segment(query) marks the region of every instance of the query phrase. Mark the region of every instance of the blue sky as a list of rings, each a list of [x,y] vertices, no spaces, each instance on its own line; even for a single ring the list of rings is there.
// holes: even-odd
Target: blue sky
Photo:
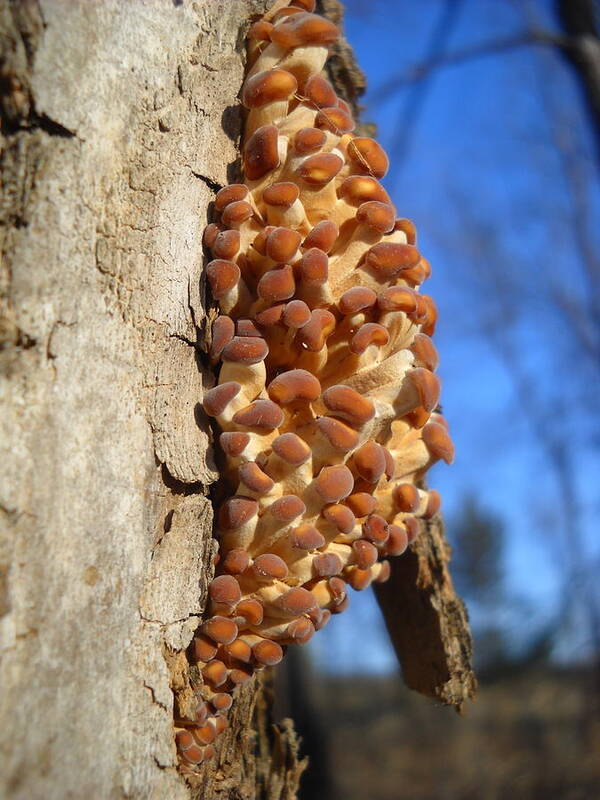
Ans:
[[[564,560],[569,556],[565,514],[577,512],[577,533],[582,539],[586,562],[600,564],[594,522],[600,512],[600,434],[598,426],[599,368],[582,350],[555,298],[584,304],[589,288],[579,247],[583,237],[592,251],[600,275],[598,214],[600,202],[596,156],[580,88],[568,65],[551,47],[518,47],[436,68],[424,84],[401,86],[383,97],[381,87],[427,59],[433,35],[444,39],[445,54],[517,34],[532,26],[556,30],[550,3],[501,0],[455,0],[449,15],[447,0],[346,0],[346,35],[369,82],[362,119],[377,123],[378,137],[394,164],[385,181],[400,214],[416,221],[421,252],[431,261],[434,273],[423,289],[435,298],[441,314],[435,340],[442,357],[443,404],[458,452],[454,466],[435,466],[429,484],[442,492],[446,517],[452,518],[469,490],[503,519],[506,527],[505,573],[508,592],[526,602],[532,630],[550,619],[562,602]],[[345,669],[393,670],[395,663],[370,592],[352,595],[350,608],[312,641],[317,663],[344,665]],[[566,509],[553,468],[536,432],[539,423],[568,453],[577,509]],[[561,649],[577,656],[586,653],[585,634],[564,636]],[[516,632],[519,621],[498,608],[498,617]],[[579,240],[574,233],[575,208],[584,222]],[[523,378],[520,395],[514,380],[517,367]],[[359,627],[362,647],[356,646]]]

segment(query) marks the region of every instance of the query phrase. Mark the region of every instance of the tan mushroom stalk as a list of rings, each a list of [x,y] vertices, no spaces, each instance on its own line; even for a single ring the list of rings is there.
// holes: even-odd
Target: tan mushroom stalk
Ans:
[[[439,460],[452,462],[453,448],[444,418],[436,411],[439,399],[438,358],[432,339],[437,313],[432,300],[418,291],[431,270],[417,249],[414,225],[397,214],[379,179],[387,173],[388,158],[376,140],[354,136],[352,114],[320,72],[339,30],[332,23],[314,14],[314,0],[295,0],[253,25],[249,34],[249,69],[241,97],[248,111],[242,153],[244,182],[221,189],[215,201],[216,220],[207,227],[204,240],[211,257],[205,274],[221,314],[213,324],[209,354],[218,371],[217,385],[206,392],[202,404],[218,430],[229,494],[216,515],[219,557],[209,594],[207,615],[190,648],[192,682],[199,702],[194,718],[178,719],[176,738],[182,764],[189,770],[213,755],[237,686],[248,681],[256,670],[279,663],[288,645],[304,643],[347,605],[349,589],[360,590],[389,576],[388,556],[400,556],[419,533],[421,519],[430,519],[440,508],[439,494],[423,488],[422,479],[429,466]]]

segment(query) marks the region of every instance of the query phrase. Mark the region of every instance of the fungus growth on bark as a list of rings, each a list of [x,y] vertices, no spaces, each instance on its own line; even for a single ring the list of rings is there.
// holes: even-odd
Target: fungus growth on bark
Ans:
[[[440,507],[439,493],[419,488],[425,471],[437,460],[453,461],[453,447],[444,418],[436,411],[441,386],[435,372],[439,358],[431,339],[437,318],[434,302],[418,290],[431,269],[416,247],[415,227],[399,217],[379,179],[387,173],[388,158],[376,140],[352,135],[355,125],[348,107],[322,75],[329,47],[340,36],[335,24],[313,13],[314,0],[295,0],[252,26],[249,33],[248,71],[241,97],[247,112],[242,155],[244,182],[219,190],[215,203],[219,219],[205,228],[204,243],[213,256],[205,273],[221,311],[213,326],[210,355],[218,370],[218,384],[204,395],[204,411],[217,421],[230,495],[218,512],[219,557],[216,576],[210,585],[208,615],[191,644],[197,706],[193,719],[177,720],[176,740],[182,762],[189,770],[214,755],[213,739],[224,729],[236,686],[249,680],[255,670],[279,663],[288,645],[305,643],[348,605],[348,586],[359,591],[389,576],[388,556],[401,556],[419,532],[419,520],[432,517]]]

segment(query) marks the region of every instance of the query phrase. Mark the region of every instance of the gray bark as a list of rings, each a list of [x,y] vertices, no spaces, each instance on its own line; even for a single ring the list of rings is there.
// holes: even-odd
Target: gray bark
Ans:
[[[191,790],[177,772],[173,732],[173,673],[201,615],[213,548],[207,487],[217,476],[208,448],[209,431],[198,412],[203,382],[211,382],[198,344],[206,318],[201,295],[202,233],[215,189],[229,182],[228,167],[236,162],[240,119],[236,97],[244,75],[243,37],[251,14],[267,5],[259,0],[143,1],[0,0],[2,118],[5,135],[1,171],[4,190],[1,213],[2,284],[1,368],[0,621],[2,640],[0,728],[0,795],[9,798],[188,798]]]

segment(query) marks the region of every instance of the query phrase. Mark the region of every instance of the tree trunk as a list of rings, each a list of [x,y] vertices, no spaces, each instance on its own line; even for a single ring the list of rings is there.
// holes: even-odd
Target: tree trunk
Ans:
[[[244,35],[252,14],[264,10],[267,0],[151,0],[147,2],[32,0],[0,0],[2,117],[5,147],[1,167],[4,195],[1,218],[2,278],[2,423],[0,578],[2,720],[0,794],[7,798],[83,798],[293,797],[300,770],[289,725],[270,737],[264,712],[259,718],[259,747],[248,747],[255,689],[245,691],[206,786],[194,789],[178,774],[173,735],[173,689],[186,688],[182,654],[198,622],[212,566],[212,513],[206,490],[217,474],[208,450],[209,430],[197,411],[203,385],[211,381],[200,344],[206,317],[201,288],[202,232],[214,191],[234,178],[240,122],[237,97],[244,71]]]

